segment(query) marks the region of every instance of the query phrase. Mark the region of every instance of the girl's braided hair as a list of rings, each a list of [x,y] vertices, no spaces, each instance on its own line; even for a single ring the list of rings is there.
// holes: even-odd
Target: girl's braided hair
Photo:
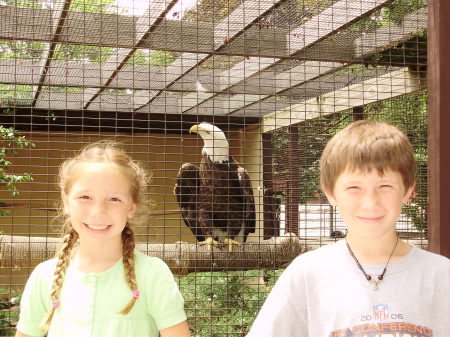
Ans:
[[[90,163],[110,163],[116,165],[130,182],[130,192],[136,207],[136,212],[132,219],[128,219],[127,223],[122,233],[123,253],[123,259],[125,278],[133,294],[130,301],[119,313],[126,314],[132,309],[138,297],[138,291],[134,265],[135,259],[134,251],[135,247],[135,240],[133,228],[136,224],[143,220],[148,203],[145,192],[145,188],[149,182],[150,178],[145,169],[122,150],[117,142],[109,141],[101,141],[87,145],[76,157],[63,161],[59,173],[59,186],[61,193],[68,194],[84,166]],[[61,246],[56,255],[57,262],[50,294],[51,305],[49,310],[40,325],[41,330],[48,331],[54,313],[59,303],[61,289],[64,281],[65,273],[69,264],[72,250],[78,238],[78,234],[71,225],[69,215],[64,210],[63,202],[59,204],[59,216],[63,221],[63,238]]]

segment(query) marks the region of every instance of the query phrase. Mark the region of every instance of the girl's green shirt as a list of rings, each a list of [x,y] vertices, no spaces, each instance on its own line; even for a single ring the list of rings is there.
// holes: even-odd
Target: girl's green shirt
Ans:
[[[136,251],[135,268],[138,287],[140,295],[133,308],[126,316],[119,313],[132,298],[132,293],[125,280],[123,263],[121,259],[107,271],[97,274],[86,274],[69,265],[61,292],[60,305],[56,310],[47,337],[159,337],[159,330],[178,324],[185,320],[184,301],[172,274],[167,265],[161,260],[155,257],[151,257]],[[39,330],[39,325],[51,305],[50,300],[50,291],[56,265],[56,259],[51,259],[38,265],[30,276],[21,299],[21,308],[19,322],[17,326],[18,330],[31,336],[44,336],[45,332]]]

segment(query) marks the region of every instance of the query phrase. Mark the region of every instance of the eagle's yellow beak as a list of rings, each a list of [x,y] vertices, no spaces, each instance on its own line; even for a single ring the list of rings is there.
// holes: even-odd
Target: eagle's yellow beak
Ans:
[[[198,133],[198,132],[200,128],[199,127],[199,125],[195,125],[193,126],[189,129],[190,134],[191,133]]]

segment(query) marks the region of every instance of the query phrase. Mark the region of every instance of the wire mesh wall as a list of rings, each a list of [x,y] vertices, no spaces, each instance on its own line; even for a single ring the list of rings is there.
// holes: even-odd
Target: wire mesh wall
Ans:
[[[298,254],[338,240],[345,235],[345,225],[320,191],[318,160],[327,140],[353,120],[372,119],[392,122],[406,133],[414,146],[417,163],[417,188],[411,201],[405,208],[397,227],[401,236],[423,247],[427,246],[427,175],[426,40],[427,15],[426,0],[41,0],[0,0],[0,55],[1,215],[0,336],[14,336],[23,284],[36,264],[54,255],[60,224],[53,220],[60,197],[56,177],[60,163],[87,143],[107,138],[121,142],[134,159],[141,161],[154,174],[147,193],[153,204],[144,225],[135,229],[140,251],[158,256],[168,263],[178,280],[193,336],[244,336],[280,272]],[[246,200],[248,214],[241,216],[242,222],[251,227],[245,244],[209,248],[198,245],[195,231],[187,226],[176,193],[177,176],[183,163],[200,163],[204,139],[188,131],[203,121],[222,129],[227,139],[230,153],[248,172],[251,198]],[[222,204],[223,212],[230,212],[234,204]]]

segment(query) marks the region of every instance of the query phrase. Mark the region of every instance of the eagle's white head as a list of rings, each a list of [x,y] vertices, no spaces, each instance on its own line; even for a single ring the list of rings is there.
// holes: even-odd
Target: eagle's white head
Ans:
[[[229,161],[229,144],[222,130],[215,126],[208,123],[204,122],[197,125],[192,126],[189,131],[192,133],[197,133],[202,137],[204,144],[202,154],[208,156],[212,162],[219,163],[223,163]]]

